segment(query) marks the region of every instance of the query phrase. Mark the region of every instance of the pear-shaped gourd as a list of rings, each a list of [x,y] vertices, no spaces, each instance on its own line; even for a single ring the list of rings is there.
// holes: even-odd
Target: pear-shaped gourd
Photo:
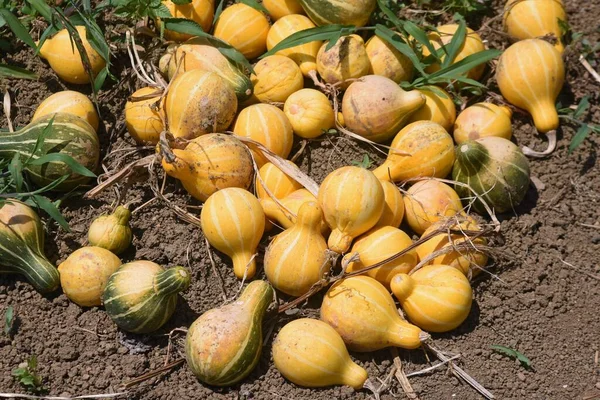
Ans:
[[[462,272],[453,267],[442,265],[430,265],[421,268],[410,275],[402,274],[396,275],[392,280],[391,285],[392,291],[400,303],[403,310],[410,321],[424,330],[432,332],[446,332],[456,328],[468,317],[472,302],[472,291],[469,281]]]
[[[375,75],[384,76],[399,84],[403,81],[411,81],[414,73],[414,66],[411,60],[405,55],[399,52],[393,45],[376,35],[367,40],[365,48],[371,65],[370,73]]]
[[[134,333],[148,333],[159,329],[172,315],[175,310],[178,294],[188,288],[190,281],[190,274],[188,270],[179,266],[166,269],[151,261],[139,260],[124,264],[114,273],[110,277],[103,293],[102,300],[107,313],[116,325],[126,331]]]
[[[129,221],[131,216],[129,209],[123,206],[118,206],[113,214],[100,216],[93,221],[88,232],[88,240],[90,245],[104,248],[115,254],[119,254],[126,250],[130,245],[132,240],[132,231],[129,225]]]
[[[418,327],[403,320],[398,313],[392,297],[383,285],[373,278],[366,276],[354,276],[337,282],[330,288],[324,297],[321,309],[321,319],[333,327],[340,335],[349,349],[353,351],[364,352],[374,351],[391,346],[413,349],[419,347],[423,341],[429,338],[428,334],[424,332]]]
[[[278,199],[284,198],[293,192],[302,188],[302,185],[278,168],[275,164],[268,162],[261,167],[255,180],[255,186],[257,197],[260,199],[270,199],[271,195]],[[292,161],[287,161],[288,163],[293,165]]]
[[[417,90],[407,92],[400,88],[395,82],[388,78],[376,75],[368,75],[350,84],[343,97],[342,104],[342,112],[345,126],[351,131],[370,140],[377,142],[384,142],[396,134],[406,123],[411,114],[425,103],[425,97]]]
[[[192,371],[200,381],[206,384],[217,386],[230,386],[244,379],[255,367],[259,361],[262,349],[262,322],[265,312],[273,299],[273,289],[267,282],[258,280],[250,283],[235,302],[208,311],[201,315],[190,327],[187,333],[185,351],[187,363]]]
[[[227,255],[232,259],[234,272],[238,279],[250,279],[254,277],[256,270],[256,264],[254,256],[258,245],[264,232],[265,216],[259,201],[249,192],[240,188],[227,188],[218,191],[210,196],[203,206],[201,214],[201,227],[210,244]]]
[[[384,191],[385,205],[381,216],[375,227],[381,227],[386,226],[399,227],[404,217],[404,205],[402,193],[394,183],[387,181],[380,181],[381,184]]]
[[[354,34],[340,37],[330,48],[329,42],[323,43],[317,55],[317,70],[322,79],[328,84],[335,85],[343,90],[347,88],[353,80],[369,74],[370,64],[363,40],[360,36]]]
[[[504,138],[510,140],[512,136],[512,130],[511,121],[512,111],[507,106],[499,106],[489,103],[478,103],[464,109],[457,118],[454,124],[453,136],[457,144],[461,144],[467,141],[477,139],[488,136],[495,136]]]
[[[291,193],[287,196],[279,200],[279,203],[270,198],[261,198],[260,203],[267,219],[284,229],[289,229],[294,225],[297,219],[297,215],[300,208],[305,202],[317,201],[317,198],[310,192],[306,189],[302,188]],[[329,231],[327,223],[323,220],[321,223],[321,228],[320,230],[323,235],[327,235]]]
[[[525,147],[526,155],[543,156],[550,154],[556,146],[556,130],[560,124],[555,104],[556,99],[563,86],[565,75],[564,64],[560,52],[548,42],[540,39],[528,39],[517,42],[504,51],[499,60],[496,71],[496,79],[500,90],[504,98],[514,105],[527,111],[532,115],[535,126],[539,132],[546,134],[549,140],[549,148],[543,152],[536,152]]]
[[[85,95],[75,91],[66,90],[52,94],[40,103],[35,112],[32,118],[32,122],[38,120],[47,115],[53,115],[57,113],[68,113],[83,118],[97,132],[99,124],[99,118],[94,105],[90,99]]]
[[[315,89],[306,88],[291,94],[285,102],[284,107],[284,112],[291,124],[295,134],[303,138],[311,139],[319,136],[325,133],[330,129],[335,126],[335,116],[333,108],[326,95]]]
[[[425,104],[409,116],[408,123],[422,120],[426,121],[432,121],[438,123],[445,129],[450,132],[455,121],[456,117],[456,107],[449,93],[442,89],[434,86],[422,86],[418,90],[425,98]]]
[[[346,252],[350,247],[352,240],[356,237],[372,228],[377,223],[383,212],[385,202],[383,189],[379,181],[372,172],[360,167],[352,166],[345,166],[330,173],[321,184],[318,195],[319,204],[323,212],[325,220],[332,231],[328,241],[329,248],[333,251],[341,254]]]
[[[330,263],[327,244],[320,231],[322,219],[322,211],[316,202],[306,202],[299,209],[296,223],[290,228],[277,235],[267,248],[264,258],[264,267],[266,276],[275,288],[287,294],[294,296],[300,296],[306,293],[317,282],[323,278],[324,274],[328,271]]]
[[[60,285],[58,269],[44,255],[44,230],[39,217],[35,211],[25,204],[14,199],[5,199],[0,205],[0,273],[16,273],[22,275],[40,292],[44,293],[54,291]]]
[[[368,376],[366,371],[351,360],[343,340],[335,330],[325,322],[308,318],[302,318],[288,323],[279,332],[273,343],[273,360],[276,368],[284,377],[297,385],[307,387],[321,387],[335,385],[347,385],[357,389],[361,389]]]

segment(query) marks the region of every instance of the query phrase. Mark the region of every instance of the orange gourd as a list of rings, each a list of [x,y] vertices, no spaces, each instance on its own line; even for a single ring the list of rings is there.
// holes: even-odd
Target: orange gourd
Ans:
[[[329,42],[324,42],[317,55],[317,70],[322,79],[328,84],[335,85],[344,91],[351,84],[353,80],[369,74],[370,64],[363,40],[360,36],[354,34],[340,37],[333,46],[329,47]]]
[[[289,96],[303,88],[304,82],[302,72],[296,63],[291,59],[287,57],[279,55],[273,55],[260,60],[254,67],[254,74],[250,77],[254,88],[254,96],[257,101],[264,103],[284,103]]]
[[[489,103],[477,103],[463,110],[455,121],[453,135],[456,143],[461,144],[470,140],[476,140],[482,137],[491,136],[501,137],[510,140],[512,136],[511,118],[512,114],[510,108]]]
[[[41,102],[37,108],[32,118],[32,122],[51,114],[64,113],[72,114],[84,119],[97,131],[99,124],[99,118],[94,105],[87,96],[79,92],[66,90],[55,93],[51,95]]]
[[[414,74],[414,66],[408,57],[401,53],[394,47],[386,41],[375,35],[368,40],[365,47],[371,67],[370,72],[371,74],[383,76],[388,78],[399,84],[403,81],[411,81]]]
[[[408,122],[414,122],[423,120],[436,122],[449,132],[451,131],[456,118],[456,107],[449,93],[440,88],[429,86],[424,86],[417,89],[425,98],[425,104],[413,113],[410,116]]]
[[[224,9],[217,22],[214,29],[214,36],[227,42],[243,54],[248,59],[253,59],[263,54],[266,50],[267,36],[270,28],[270,24],[263,13],[243,3],[236,3]]]
[[[256,194],[259,199],[269,199],[271,198],[263,186],[263,183],[274,197],[281,200],[295,191],[303,188],[302,185],[292,178],[290,177],[275,165],[269,162],[263,165],[259,170],[258,174],[261,179],[257,176],[255,183]],[[290,160],[288,163],[293,164]]]
[[[128,131],[132,138],[139,144],[148,143],[153,144],[157,144],[161,134],[164,129],[164,122],[166,118],[164,110],[164,99],[160,102],[161,92],[155,88],[149,87],[145,87],[135,91],[125,105],[125,123]]]
[[[193,0],[189,3],[185,4],[176,4],[169,0],[167,0],[162,2],[170,12],[173,18],[182,18],[194,21],[200,25],[204,32],[210,32],[214,16],[214,0]],[[166,39],[180,42],[192,38],[192,35],[166,30],[165,29],[164,34]]]
[[[297,14],[304,14],[304,10],[300,4],[297,0],[263,0],[262,3],[269,13],[269,14],[274,21],[279,19],[288,15]]]
[[[281,206],[271,198],[261,198],[260,203],[267,218],[284,229],[289,229],[295,224],[298,212],[301,206],[306,202],[317,201],[316,197],[306,189],[302,188],[291,193],[287,196],[279,200],[282,206]],[[322,220],[321,227],[321,232],[324,236],[329,232],[329,228],[326,222]]]
[[[380,181],[381,184],[384,191],[384,196],[385,202],[384,209],[380,218],[375,227],[381,227],[386,226],[399,227],[404,217],[404,206],[403,197],[399,189],[394,183],[387,181]]]
[[[307,139],[316,138],[335,126],[335,116],[333,108],[326,95],[315,89],[306,88],[308,89],[302,89],[290,95],[284,105],[284,112],[292,125],[293,130],[296,135]]]

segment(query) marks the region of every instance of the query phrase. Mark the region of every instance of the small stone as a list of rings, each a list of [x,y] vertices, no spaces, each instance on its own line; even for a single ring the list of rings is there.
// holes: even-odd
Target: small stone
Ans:
[[[597,389],[600,389],[600,382],[597,382],[595,386]]]
[[[522,372],[518,372],[517,375],[518,379],[522,381],[525,381],[526,377],[525,376]]]

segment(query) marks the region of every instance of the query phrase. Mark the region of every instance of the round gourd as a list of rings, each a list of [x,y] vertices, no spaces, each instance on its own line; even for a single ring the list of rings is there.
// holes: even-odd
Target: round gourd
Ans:
[[[181,18],[191,20],[199,24],[204,32],[210,32],[214,16],[214,0],[193,0],[186,4],[176,4],[169,0],[163,0],[162,3],[170,11],[172,18]],[[168,30],[164,30],[164,35],[166,39],[181,42],[187,40],[193,37],[193,35],[185,34]]]
[[[314,89],[302,89],[289,96],[284,105],[284,112],[291,124],[295,134],[303,138],[309,139],[316,138],[335,126],[335,115],[331,104],[326,95],[319,91]]]
[[[284,103],[291,94],[302,89],[304,85],[302,72],[296,63],[291,59],[287,57],[279,55],[273,55],[260,60],[254,67],[254,74],[250,77],[254,88],[254,96],[259,102],[266,103]]]
[[[257,10],[243,3],[236,3],[224,9],[215,25],[214,36],[225,41],[231,45],[244,55],[248,59],[253,59],[263,54],[266,50],[267,36],[270,28],[270,24],[264,14]]]
[[[371,15],[374,11],[376,7],[376,0],[346,0],[342,2],[337,0],[298,0],[310,18],[319,26],[336,24],[347,25],[353,25],[360,27],[365,26]]]
[[[286,174],[274,164],[267,162],[260,168],[258,173],[262,181],[262,184],[257,175],[255,182],[256,191],[258,199],[269,199],[271,198],[263,186],[263,183],[274,197],[281,200],[295,191],[303,188],[301,184]],[[288,163],[293,164],[290,160]]]
[[[449,132],[451,131],[456,118],[456,110],[455,105],[449,93],[440,88],[429,86],[424,86],[417,89],[425,98],[425,104],[409,116],[408,122],[414,122],[423,120],[436,122]]]
[[[559,52],[564,52],[564,45],[562,38],[564,34],[559,22],[567,23],[567,18],[566,11],[562,0],[508,0],[504,8],[503,21],[504,29],[513,40],[531,39],[545,36],[551,34],[557,39],[555,47]]]
[[[126,250],[131,245],[132,239],[132,231],[129,225],[129,221],[131,216],[129,209],[123,206],[118,206],[113,214],[103,215],[95,219],[90,226],[88,233],[88,241],[90,245],[100,247],[108,250],[115,254],[119,254]]]
[[[37,108],[32,118],[32,123],[45,116],[57,113],[68,113],[82,118],[87,122],[97,131],[99,124],[99,118],[94,105],[87,96],[78,92],[66,90],[55,93],[46,98]]]
[[[399,189],[394,183],[387,181],[380,181],[381,184],[384,191],[385,205],[381,216],[375,227],[382,227],[386,226],[399,227],[404,217],[404,206],[403,197]]]
[[[399,84],[403,81],[411,81],[414,74],[414,66],[408,57],[401,53],[394,47],[386,41],[375,35],[368,40],[365,47],[371,68],[369,73],[376,75],[383,76],[388,78]]]
[[[318,201],[307,189],[302,188],[293,192],[279,201],[280,205],[271,198],[261,198],[260,203],[267,219],[278,225],[283,229],[289,229],[296,223],[298,211],[303,204],[307,202]],[[324,236],[328,234],[329,230],[326,222],[322,220],[321,227],[321,232]]]
[[[369,74],[370,64],[363,40],[360,36],[353,34],[354,35],[343,36],[338,39],[334,45],[327,50],[330,42],[324,42],[317,55],[317,70],[322,79],[328,84],[335,85],[344,91],[351,84],[353,80]]]
[[[304,14],[304,11],[298,0],[263,0],[262,3],[269,13],[270,17],[275,21],[285,16],[293,14]]]
[[[510,140],[512,136],[511,118],[512,112],[507,106],[499,106],[489,103],[477,103],[463,110],[455,121],[453,134],[455,142],[458,144],[488,136],[495,136],[504,138]]]
[[[125,105],[125,123],[128,131],[132,138],[139,144],[148,143],[153,144],[157,144],[161,133],[164,129],[164,122],[166,118],[164,110],[164,99],[159,102],[161,96],[161,92],[155,88],[149,87],[145,87],[135,91]]]

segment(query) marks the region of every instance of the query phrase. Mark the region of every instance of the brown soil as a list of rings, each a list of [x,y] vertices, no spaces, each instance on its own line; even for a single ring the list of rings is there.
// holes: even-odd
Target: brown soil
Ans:
[[[485,274],[474,281],[475,300],[469,319],[453,333],[432,335],[437,348],[461,355],[459,364],[499,399],[600,399],[598,355],[600,348],[600,267],[596,258],[600,253],[600,170],[596,159],[600,137],[593,135],[570,155],[566,149],[577,128],[564,124],[559,131],[559,149],[548,159],[531,160],[532,175],[543,183],[544,189],[531,186],[525,201],[511,215],[502,215],[503,255],[493,262],[490,270],[495,276]],[[116,392],[124,382],[164,365],[168,351],[168,333],[175,328],[186,328],[205,311],[235,297],[241,284],[233,276],[230,260],[214,250],[218,277],[211,267],[201,230],[179,219],[165,204],[155,200],[136,212],[132,220],[134,244],[122,257],[123,261],[146,258],[166,266],[183,265],[194,271],[191,287],[183,294],[175,315],[160,331],[150,335],[125,334],[117,329],[102,308],[81,308],[67,300],[63,293],[41,296],[27,282],[12,276],[0,276],[0,316],[11,305],[17,315],[12,337],[0,334],[0,392],[24,392],[10,372],[31,355],[38,355],[39,371],[50,394],[67,396]],[[130,389],[127,399],[189,399],[218,398],[298,399],[367,398],[371,393],[342,387],[314,390],[300,388],[283,379],[273,366],[270,356],[272,335],[267,339],[259,367],[239,385],[222,389],[201,385],[185,365]],[[115,52],[114,71],[121,81],[107,83],[100,95],[104,125],[100,134],[107,168],[113,169],[149,153],[149,150],[112,152],[134,146],[124,127],[122,110],[127,97],[138,85],[130,73],[128,58],[121,45]],[[67,88],[46,65],[19,44],[12,51],[0,56],[0,62],[20,65],[38,72],[42,77],[38,82],[7,80],[0,83],[1,90],[9,88],[14,99],[13,118],[17,125],[25,125],[40,102],[51,93]],[[111,188],[94,201],[68,200],[62,209],[73,230],[69,234],[52,222],[47,223],[46,253],[57,265],[85,242],[85,234],[92,219],[115,206],[119,198]],[[319,183],[331,170],[361,159],[367,151],[377,164],[382,158],[374,151],[337,135],[325,139],[312,141],[297,163]],[[559,100],[565,105],[575,104],[588,93],[593,106],[587,119],[600,122],[599,86],[578,61],[579,47],[566,52],[567,82]],[[446,368],[409,379],[421,400],[481,398],[471,387],[454,377]],[[583,32],[592,44],[600,39],[597,28],[600,2],[567,1],[570,24],[575,32]],[[372,380],[385,379],[392,367],[389,349],[369,354],[352,353],[353,358],[368,371]],[[543,147],[543,140],[535,134],[528,115],[514,114],[514,139],[520,144]],[[145,178],[131,187],[123,200],[137,208],[154,197]],[[295,316],[268,317],[265,326],[275,325],[275,332],[293,317],[317,316],[318,296]],[[423,351],[399,351],[407,373],[429,366]],[[496,344],[519,350],[531,360],[532,369],[524,369],[519,363],[489,349]],[[195,204],[176,181],[168,178],[165,192],[178,204]],[[481,34],[495,47],[507,47],[497,19]],[[406,397],[394,378],[382,399]],[[176,333],[169,360],[182,356],[181,334]],[[107,36],[124,33],[124,27],[108,25]],[[71,87],[89,94],[88,86]],[[489,20],[487,15],[473,27]],[[502,5],[495,1],[496,14]]]

